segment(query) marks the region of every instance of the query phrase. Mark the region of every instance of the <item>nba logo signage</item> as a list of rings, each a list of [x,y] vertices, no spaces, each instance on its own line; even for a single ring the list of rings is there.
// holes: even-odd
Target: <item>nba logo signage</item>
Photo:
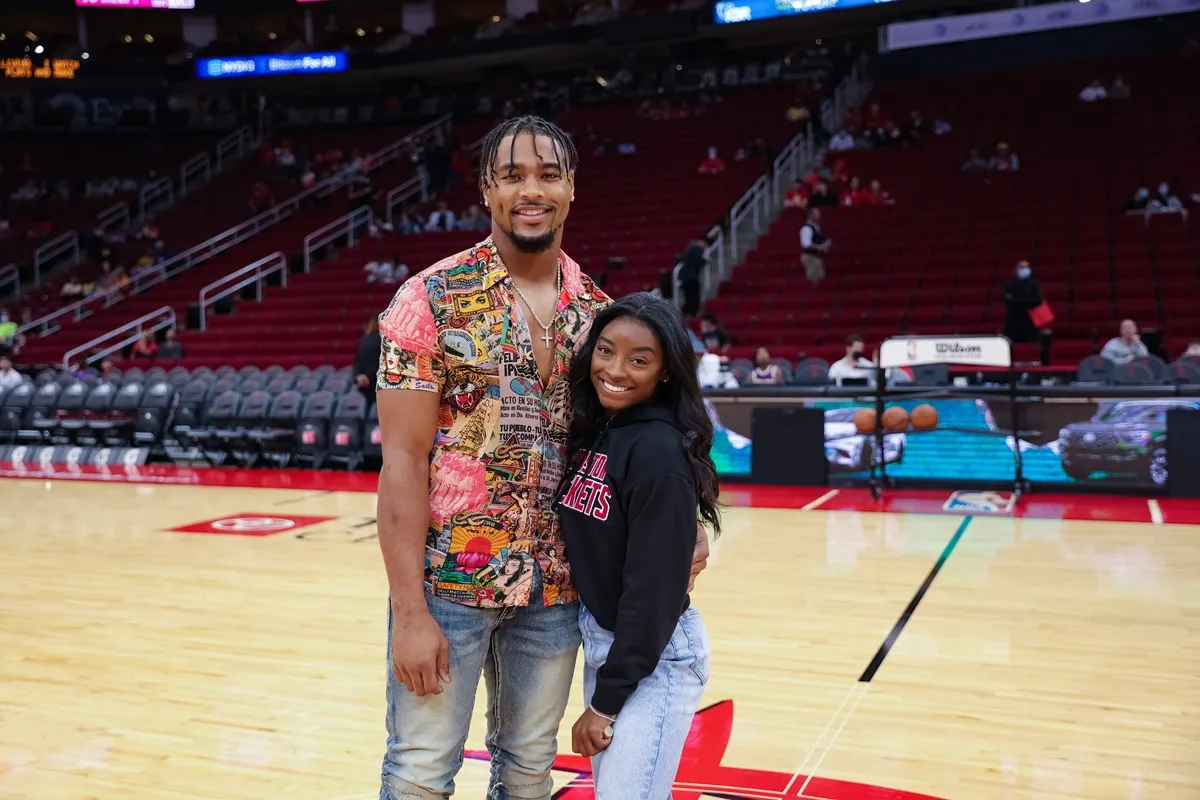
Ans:
[[[907,342],[906,353],[907,358],[911,361],[917,360],[919,351],[919,346],[917,340],[911,339]]]
[[[1003,492],[977,491],[955,491],[943,506],[943,511],[976,514],[1008,514],[1012,512],[1015,499],[1013,493]]]

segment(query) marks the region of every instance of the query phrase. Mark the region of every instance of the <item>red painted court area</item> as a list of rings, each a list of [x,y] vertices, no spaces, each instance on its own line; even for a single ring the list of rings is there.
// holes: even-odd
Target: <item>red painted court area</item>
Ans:
[[[1159,498],[1129,495],[1030,493],[1019,499],[1009,511],[989,510],[967,501],[950,508],[955,492],[948,490],[887,490],[878,501],[864,488],[787,487],[728,484],[722,487],[722,500],[731,507],[864,512],[868,513],[979,514],[996,513],[1020,518],[1128,522],[1162,524],[1200,524],[1200,499]],[[280,469],[273,470],[155,465],[136,467],[97,467],[89,465],[15,464],[0,461],[0,478],[280,489],[328,492],[376,492],[378,477],[376,473]],[[1002,502],[1011,497],[1006,493],[989,493]],[[975,496],[983,493],[973,492],[957,494]]]

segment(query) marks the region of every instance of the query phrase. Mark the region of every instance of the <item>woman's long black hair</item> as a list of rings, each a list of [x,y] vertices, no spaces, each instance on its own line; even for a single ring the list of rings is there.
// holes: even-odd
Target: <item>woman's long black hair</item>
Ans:
[[[642,292],[625,297],[597,313],[585,344],[574,355],[570,370],[572,417],[567,446],[567,463],[574,465],[578,452],[594,447],[607,422],[606,415],[591,380],[591,358],[601,332],[612,322],[625,316],[635,319],[654,333],[661,347],[667,381],[661,384],[649,402],[672,412],[684,433],[683,444],[698,492],[700,516],[718,536],[720,529],[718,477],[710,453],[714,438],[713,424],[705,408],[697,374],[695,353],[681,314],[673,304],[648,292]]]

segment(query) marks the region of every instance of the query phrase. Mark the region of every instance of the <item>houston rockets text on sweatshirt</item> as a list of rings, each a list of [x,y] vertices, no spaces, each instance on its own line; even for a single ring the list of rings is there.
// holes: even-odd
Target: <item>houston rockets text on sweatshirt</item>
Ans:
[[[602,714],[617,715],[640,681],[652,673],[689,602],[687,590],[697,537],[698,497],[692,470],[683,447],[684,432],[670,411],[646,404],[618,412],[592,449],[575,454],[557,504],[568,559],[581,601],[602,627],[614,634],[614,640],[604,665],[599,669],[591,705]]]

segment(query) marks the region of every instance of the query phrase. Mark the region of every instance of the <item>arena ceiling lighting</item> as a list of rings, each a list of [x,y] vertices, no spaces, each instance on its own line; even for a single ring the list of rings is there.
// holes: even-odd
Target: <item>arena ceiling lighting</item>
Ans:
[[[755,21],[788,16],[870,6],[893,2],[898,0],[725,0],[717,3],[714,10],[715,23],[724,24]]]

